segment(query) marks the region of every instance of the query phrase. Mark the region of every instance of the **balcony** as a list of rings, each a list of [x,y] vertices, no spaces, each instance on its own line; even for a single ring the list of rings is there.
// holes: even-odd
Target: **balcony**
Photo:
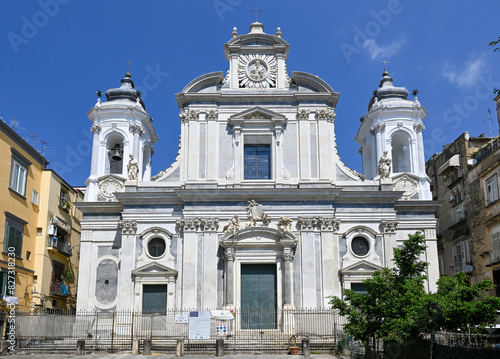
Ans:
[[[71,245],[71,244],[66,243],[56,240],[52,239],[49,239],[48,246],[48,250],[50,251],[57,252],[65,256],[69,257],[73,255],[72,251],[73,249]]]
[[[64,283],[60,281],[55,281],[57,282],[51,282],[50,287],[49,293],[51,294],[60,295],[66,297],[67,295],[67,287]]]
[[[457,224],[466,220],[466,213],[465,209],[464,202],[461,202],[461,203],[452,208],[450,211],[449,227],[451,227]]]

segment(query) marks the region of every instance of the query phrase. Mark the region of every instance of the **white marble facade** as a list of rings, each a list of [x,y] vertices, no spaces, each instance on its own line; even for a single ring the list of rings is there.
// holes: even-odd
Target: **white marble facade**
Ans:
[[[151,176],[151,158],[157,137],[151,119],[128,73],[119,88],[107,90],[105,102],[98,102],[89,112],[94,137],[92,163],[85,200],[79,207],[83,212],[80,269],[89,272],[78,275],[78,310],[151,310],[150,297],[162,308],[220,309],[247,306],[248,283],[241,278],[262,266],[271,269],[274,280],[271,305],[280,308],[323,308],[328,306],[328,295],[341,295],[342,288],[363,289],[358,285],[376,270],[392,264],[392,249],[417,230],[424,230],[428,248],[424,258],[430,262],[428,290],[433,290],[438,276],[434,205],[431,200],[422,147],[423,121],[427,113],[417,100],[408,101],[406,88],[394,87],[392,79],[385,71],[378,91],[373,95],[356,137],[361,146],[363,174],[345,167],[337,151],[335,135],[336,105],[340,95],[319,77],[303,72],[288,72],[286,64],[289,48],[279,29],[275,35],[265,34],[263,24],[253,23],[248,34],[239,35],[235,28],[225,47],[225,56],[230,65],[227,73],[213,72],[194,79],[176,96],[180,111],[181,130],[178,156],[173,164],[155,176]],[[390,160],[390,175],[380,176],[377,165],[385,151]],[[131,153],[137,162],[138,173],[129,178],[127,170]]]

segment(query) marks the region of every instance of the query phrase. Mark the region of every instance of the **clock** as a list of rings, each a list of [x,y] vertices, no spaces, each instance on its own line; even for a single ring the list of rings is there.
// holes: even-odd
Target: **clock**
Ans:
[[[400,178],[399,178],[394,185],[394,189],[397,191],[404,191],[403,196],[406,197],[410,197],[414,194],[415,194],[417,189],[417,185],[414,180],[413,180],[408,177],[404,176]]]
[[[112,178],[109,178],[101,182],[99,186],[100,194],[107,199],[111,199],[115,197],[115,193],[121,191],[123,187],[123,184]]]

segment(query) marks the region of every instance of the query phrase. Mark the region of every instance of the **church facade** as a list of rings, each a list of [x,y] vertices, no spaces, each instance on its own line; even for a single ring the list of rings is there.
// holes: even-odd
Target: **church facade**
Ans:
[[[336,108],[339,94],[318,77],[304,72],[288,72],[286,64],[290,47],[278,29],[275,35],[265,34],[263,25],[257,22],[250,25],[250,33],[241,35],[234,28],[231,39],[225,44],[225,57],[229,64],[229,71],[208,73],[193,80],[176,96],[180,112],[181,129],[179,150],[175,163],[152,177],[151,168],[153,147],[158,138],[151,120],[129,74],[121,81],[121,87],[106,91],[107,102],[98,101],[88,114],[92,123],[93,141],[91,169],[84,201],[77,206],[83,213],[80,257],[82,274],[79,275],[77,310],[132,310],[150,312],[172,309],[271,308],[326,308],[331,295],[341,296],[342,288],[364,291],[362,281],[384,266],[392,266],[393,250],[418,229],[424,231],[427,247],[424,259],[430,263],[428,290],[434,290],[438,275],[435,210],[425,169],[422,133],[427,112],[416,99],[411,101],[405,88],[395,86],[387,71],[373,95],[356,137],[363,159],[363,175],[346,167],[337,153],[335,132]]]

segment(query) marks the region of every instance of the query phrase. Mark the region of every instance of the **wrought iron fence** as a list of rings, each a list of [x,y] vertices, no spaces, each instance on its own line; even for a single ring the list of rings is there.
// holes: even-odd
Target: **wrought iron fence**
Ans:
[[[309,339],[311,350],[332,350],[336,348],[339,334],[343,332],[343,318],[331,309],[268,309],[259,308],[235,310],[233,319],[210,319],[210,339],[198,340],[189,340],[189,328],[187,323],[175,323],[176,314],[189,315],[190,310],[170,310],[163,314],[150,314],[134,312],[82,312],[63,314],[50,314],[20,313],[16,314],[16,335],[20,349],[31,350],[76,350],[77,340],[85,340],[85,349],[110,351],[121,350],[131,350],[134,341],[138,340],[141,347],[145,339],[152,340],[152,349],[160,351],[175,351],[178,338],[184,341],[185,350],[189,352],[204,351],[215,351],[216,339],[223,338],[225,351],[253,351],[280,352],[288,350],[289,337],[295,335],[299,344],[305,338]],[[224,336],[216,329],[222,326],[226,329]]]

